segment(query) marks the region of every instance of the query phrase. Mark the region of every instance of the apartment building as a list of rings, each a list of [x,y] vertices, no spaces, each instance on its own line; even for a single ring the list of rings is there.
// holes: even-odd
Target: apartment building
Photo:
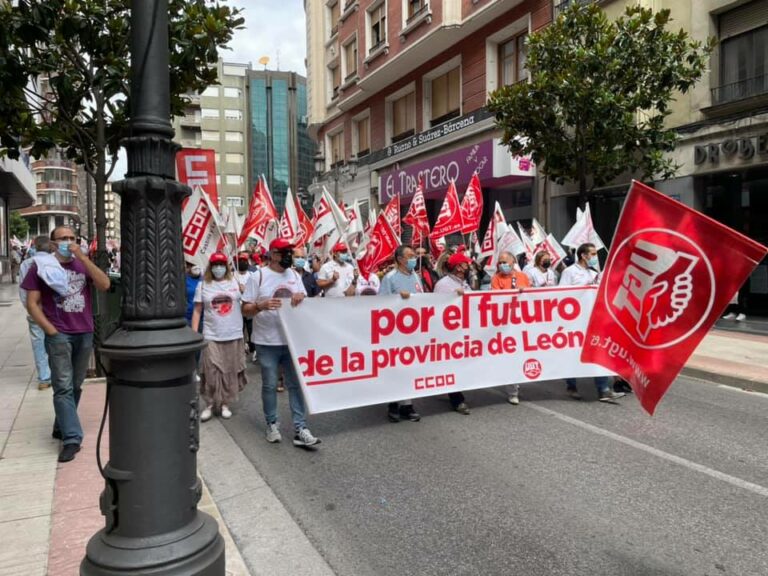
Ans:
[[[241,213],[245,210],[250,193],[250,174],[248,140],[248,116],[247,73],[252,68],[250,64],[224,62],[221,58],[217,64],[218,84],[210,86],[201,94],[188,96],[190,100],[184,116],[174,118],[173,125],[176,132],[175,140],[185,148],[196,148],[211,149],[215,151],[218,195],[222,210],[231,205],[237,206]]]
[[[309,135],[308,124],[306,79],[296,73],[266,70],[262,71],[249,70],[247,76],[249,95],[249,133],[250,190],[254,186],[259,175],[264,175],[271,191],[276,208],[281,211],[284,206],[288,187],[303,197],[311,184],[314,176],[314,164],[315,146]]]
[[[46,158],[32,161],[31,167],[36,189],[36,200],[34,205],[20,210],[20,214],[26,219],[29,225],[29,236],[48,235],[57,226],[65,225],[73,227],[80,234],[79,188],[78,179],[79,167],[72,161],[67,159],[61,149],[52,149]]]
[[[678,94],[667,122],[679,132],[680,140],[671,157],[680,167],[675,178],[656,183],[656,188],[762,243],[768,243],[768,2],[761,0],[602,0],[601,5],[609,16],[618,18],[628,4],[639,4],[656,10],[671,9],[673,29],[683,28],[695,39],[703,42],[712,36],[719,41],[712,54],[708,73],[686,94]],[[599,190],[590,203],[596,225],[606,241],[611,236],[628,188],[628,179]],[[747,316],[768,316],[768,261],[763,261],[740,292]],[[566,188],[554,186],[552,190],[550,217],[556,230],[561,231],[575,210],[575,199]]]
[[[370,201],[372,205],[384,204],[397,195],[405,212],[420,178],[423,182],[430,219],[435,220],[450,180],[455,180],[461,194],[475,169],[482,179],[486,209],[483,225],[497,200],[509,219],[524,220],[536,215],[536,171],[529,159],[510,156],[486,106],[489,94],[500,86],[525,80],[526,35],[551,22],[552,3],[542,0],[328,0],[324,2],[306,0],[310,131],[318,142],[324,165],[320,184],[339,185],[341,199],[348,203],[357,198]],[[348,168],[356,161],[356,177]]]

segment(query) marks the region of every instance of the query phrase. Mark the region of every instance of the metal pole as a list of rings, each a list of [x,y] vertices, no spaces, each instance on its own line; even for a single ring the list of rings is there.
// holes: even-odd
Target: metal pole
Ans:
[[[104,343],[100,351],[107,370],[110,425],[110,459],[104,470],[106,485],[99,503],[107,525],[90,539],[80,571],[83,576],[154,575],[224,576],[224,545],[215,520],[196,509],[202,491],[196,468],[199,433],[198,399],[193,376],[196,352],[204,346],[201,337],[187,326],[184,317],[186,302],[181,233],[181,203],[191,190],[174,180],[176,150],[170,120],[169,76],[168,0],[132,0],[131,21],[131,135],[123,142],[129,155],[127,177],[113,187],[121,195],[122,279],[124,290],[121,327]]]
[[[93,215],[92,192],[92,178],[90,174],[86,173],[86,195],[87,211],[86,209],[87,217],[87,226],[88,242],[91,242],[93,238]]]

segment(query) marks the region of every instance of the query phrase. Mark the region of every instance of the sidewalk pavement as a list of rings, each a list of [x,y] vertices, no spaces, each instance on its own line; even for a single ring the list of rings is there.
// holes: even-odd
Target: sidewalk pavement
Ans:
[[[104,402],[105,381],[93,380],[86,384],[79,409],[85,432],[82,450],[73,462],[58,464],[59,443],[50,437],[53,415],[51,390],[38,391],[25,314],[17,297],[16,286],[0,284],[0,401],[0,543],[0,576],[76,576],[88,538],[104,525],[97,505],[103,484],[96,465],[95,444]],[[204,494],[199,508],[216,518],[226,543],[227,575],[333,576],[333,571],[217,419],[201,427],[201,445],[197,463],[204,482]],[[714,330],[705,338],[683,371],[688,375],[768,393],[768,337]],[[102,462],[108,460],[108,425],[102,445]]]

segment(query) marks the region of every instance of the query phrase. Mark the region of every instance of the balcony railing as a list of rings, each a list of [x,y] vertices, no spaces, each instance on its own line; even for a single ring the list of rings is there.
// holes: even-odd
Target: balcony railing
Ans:
[[[406,23],[410,23],[416,19],[428,10],[429,6],[428,2],[423,2],[422,5],[414,10],[408,15]]]
[[[761,75],[755,77],[723,85],[712,89],[712,104],[715,105],[730,102],[768,93],[768,75]]]

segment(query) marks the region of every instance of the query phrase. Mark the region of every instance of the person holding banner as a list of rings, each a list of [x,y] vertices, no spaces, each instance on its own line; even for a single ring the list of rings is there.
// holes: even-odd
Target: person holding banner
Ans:
[[[528,276],[515,268],[516,262],[515,256],[509,252],[504,251],[498,256],[497,271],[491,279],[491,290],[508,290],[530,288],[531,284]]]
[[[526,269],[526,274],[530,282],[531,286],[535,288],[556,286],[557,283],[554,271],[551,268],[552,259],[550,254],[545,249],[537,253],[534,258],[534,264]]]
[[[472,260],[461,251],[450,256],[446,263],[447,274],[436,283],[434,289],[435,294],[444,294],[455,293],[460,296],[471,290],[467,278]],[[457,412],[464,415],[469,415],[470,411],[462,392],[453,392],[448,394],[449,400],[453,409]]]
[[[379,291],[379,295],[391,295],[398,294],[404,299],[409,298],[412,293],[424,293],[421,282],[415,271],[417,266],[417,259],[414,251],[410,246],[401,245],[396,248],[394,255],[395,261],[395,267],[383,277]],[[395,423],[405,418],[412,422],[418,422],[421,417],[415,410],[410,399],[401,401],[389,403],[387,413],[389,421]]]
[[[599,264],[595,245],[591,243],[585,243],[579,246],[576,253],[577,261],[563,271],[560,280],[559,286],[585,286],[599,283],[599,274],[597,270]],[[624,396],[624,392],[616,392],[611,388],[613,378],[604,376],[594,378],[600,402],[611,402]],[[565,378],[568,395],[575,400],[583,399],[577,388],[576,379],[572,378]]]
[[[372,295],[377,295],[380,288],[380,280],[376,272],[372,270],[369,274],[367,279],[362,276],[358,276],[355,286],[355,296]]]
[[[294,428],[293,446],[308,448],[320,444],[320,440],[312,435],[306,424],[306,410],[295,367],[279,319],[278,310],[288,298],[292,306],[298,306],[307,295],[301,277],[293,268],[293,251],[295,247],[290,241],[279,237],[270,243],[270,264],[252,275],[243,295],[243,310],[246,316],[254,316],[251,340],[257,346],[257,357],[261,367],[262,385],[262,400],[266,423],[266,440],[271,443],[281,442],[282,438],[277,417],[277,400],[278,370],[282,368],[288,390]]]
[[[317,281],[318,286],[324,291],[325,297],[337,297],[354,296],[355,292],[355,277],[356,271],[352,263],[353,259],[346,244],[342,242],[337,242],[332,249],[332,259],[325,263],[321,268],[318,274]]]
[[[245,359],[242,348],[243,336],[243,326],[241,308],[241,288],[231,272],[227,256],[219,251],[211,255],[202,281],[197,285],[194,298],[194,308],[191,329],[198,331],[201,321],[201,316],[204,310],[203,329],[202,334],[207,343],[201,357],[200,393],[206,405],[200,416],[202,422],[210,420],[214,413],[219,413],[224,420],[232,417],[230,406],[236,402],[247,381],[245,373]]]

